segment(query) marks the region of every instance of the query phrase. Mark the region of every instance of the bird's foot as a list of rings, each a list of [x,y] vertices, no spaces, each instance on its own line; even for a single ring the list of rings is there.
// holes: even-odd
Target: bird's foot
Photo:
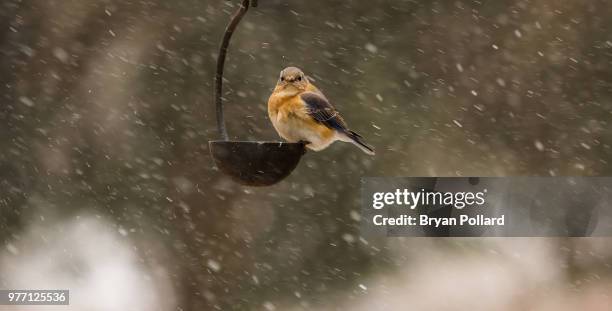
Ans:
[[[309,141],[303,140],[299,140],[298,143],[305,145],[311,144],[311,142]]]

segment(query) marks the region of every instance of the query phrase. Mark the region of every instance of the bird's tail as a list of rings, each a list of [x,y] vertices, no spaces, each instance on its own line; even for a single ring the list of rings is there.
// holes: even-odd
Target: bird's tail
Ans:
[[[375,155],[375,152],[373,148],[365,143],[362,136],[357,133],[353,131],[348,130],[343,133],[346,135],[347,140],[344,140],[351,143],[352,143],[358,147],[367,154],[370,155]]]

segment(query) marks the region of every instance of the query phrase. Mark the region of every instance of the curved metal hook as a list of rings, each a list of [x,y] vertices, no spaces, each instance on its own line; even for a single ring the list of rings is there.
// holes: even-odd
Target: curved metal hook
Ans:
[[[257,7],[257,0],[243,0],[238,10],[234,14],[226,28],[219,50],[217,61],[215,80],[214,99],[215,99],[216,107],[217,127],[222,139],[228,141],[228,133],[225,124],[222,98],[224,66],[228,48],[231,38],[235,30],[242,18],[246,13],[251,3],[253,7]]]

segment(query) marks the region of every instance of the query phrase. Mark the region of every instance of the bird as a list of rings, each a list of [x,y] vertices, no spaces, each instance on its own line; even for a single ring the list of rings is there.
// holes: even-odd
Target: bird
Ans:
[[[277,133],[286,141],[292,143],[303,143],[309,149],[315,151],[321,151],[336,141],[350,142],[369,155],[375,155],[375,150],[365,142],[361,135],[349,129],[346,123],[340,114],[332,105],[326,97],[310,80],[301,69],[294,67],[287,67],[280,72],[280,76],[274,89],[268,100],[268,115]]]

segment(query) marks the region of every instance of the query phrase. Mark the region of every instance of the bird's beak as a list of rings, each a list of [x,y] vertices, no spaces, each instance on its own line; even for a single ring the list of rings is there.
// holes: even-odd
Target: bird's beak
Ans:
[[[295,84],[290,81],[284,81],[284,86],[285,88],[294,87],[294,88],[296,87]]]

